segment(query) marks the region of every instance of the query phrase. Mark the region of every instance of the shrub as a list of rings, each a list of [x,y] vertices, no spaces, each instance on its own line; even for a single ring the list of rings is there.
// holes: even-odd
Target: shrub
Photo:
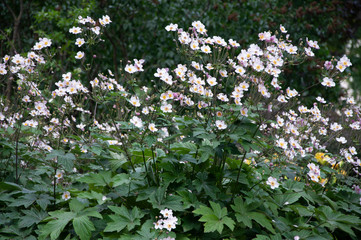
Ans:
[[[8,56],[1,67],[4,80],[13,77],[17,79],[17,94],[14,102],[3,102],[0,116],[2,155],[1,207],[4,238],[51,239],[89,239],[93,238],[114,239],[330,239],[347,236],[354,240],[360,231],[359,161],[357,150],[359,142],[356,136],[360,128],[360,111],[353,98],[341,99],[340,105],[326,102],[320,95],[311,106],[302,105],[301,99],[306,90],[284,89],[279,77],[288,66],[310,61],[319,47],[317,42],[306,39],[295,45],[282,25],[279,30],[258,33],[260,42],[241,50],[238,42],[217,36],[208,36],[205,26],[196,20],[189,29],[180,29],[176,23],[164,27],[173,37],[182,62],[172,69],[158,67],[153,80],[139,81],[145,63],[143,59],[124,62],[120,81],[116,81],[111,70],[87,82],[95,58],[79,51],[75,56],[81,67],[65,74],[53,84],[44,81],[44,77],[52,73],[54,50],[52,41],[46,38],[40,39],[29,54]],[[101,41],[102,31],[111,21],[108,15],[98,20],[79,17],[78,24],[69,30],[79,48],[93,48]],[[352,64],[345,55],[340,59],[332,59],[319,66],[322,80],[313,87],[332,88],[343,79],[342,74]],[[331,111],[340,111],[339,119],[328,118]]]

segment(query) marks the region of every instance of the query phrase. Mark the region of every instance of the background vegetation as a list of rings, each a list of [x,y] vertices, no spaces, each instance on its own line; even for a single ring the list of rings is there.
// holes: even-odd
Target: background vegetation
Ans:
[[[331,58],[331,56],[341,57],[347,51],[353,65],[351,69],[353,80],[350,84],[355,94],[359,94],[361,83],[360,61],[361,17],[361,2],[356,0],[348,0],[342,1],[334,0],[310,1],[296,0],[238,1],[202,0],[186,1],[130,0],[119,1],[111,0],[38,1],[2,0],[0,4],[1,56],[18,52],[27,51],[39,37],[47,37],[53,40],[61,50],[54,60],[53,72],[58,73],[49,77],[49,81],[60,78],[60,73],[65,73],[65,69],[75,63],[74,55],[77,50],[70,40],[68,29],[73,26],[75,20],[79,15],[97,18],[105,14],[112,16],[113,23],[103,36],[105,40],[98,49],[88,49],[89,53],[97,57],[91,73],[88,77],[90,81],[98,71],[103,71],[108,68],[113,69],[116,79],[120,78],[120,68],[124,66],[129,59],[138,58],[144,58],[148,63],[145,70],[153,70],[157,66],[171,67],[180,58],[173,47],[173,41],[167,37],[166,32],[162,31],[167,24],[173,21],[188,27],[193,20],[201,20],[208,28],[208,32],[213,35],[225,36],[237,40],[243,48],[255,41],[259,32],[271,29],[276,30],[281,23],[294,34],[294,40],[307,35],[310,39],[318,41],[321,45],[321,50],[316,54],[319,65],[323,64],[321,59]],[[316,76],[320,69],[315,65],[306,67],[306,63],[287,70],[285,77],[289,85],[301,89],[305,89],[319,81]],[[310,103],[314,97],[326,93],[318,90],[306,91],[304,101]],[[11,81],[1,87],[1,92],[10,98],[14,86]],[[327,94],[327,100],[336,100],[340,95],[345,94],[336,87],[333,92]],[[149,80],[153,78],[149,71],[145,71],[144,79]]]

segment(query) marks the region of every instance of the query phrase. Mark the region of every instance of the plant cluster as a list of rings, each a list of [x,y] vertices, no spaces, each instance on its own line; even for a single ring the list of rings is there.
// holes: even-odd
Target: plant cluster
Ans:
[[[136,59],[124,62],[117,81],[111,69],[88,81],[96,56],[88,56],[82,48],[96,48],[111,21],[109,16],[104,16],[96,21],[89,17],[79,17],[76,24],[69,31],[73,38],[74,48],[80,49],[73,57],[81,67],[68,71],[54,83],[46,81],[48,75],[53,74],[55,49],[51,39],[41,38],[29,53],[4,57],[0,66],[1,82],[13,78],[17,82],[16,97],[13,102],[1,101],[0,120],[1,169],[0,178],[1,237],[19,239],[272,239],[343,239],[346,233],[350,239],[356,239],[361,230],[360,161],[358,157],[359,133],[361,126],[360,109],[352,97],[341,99],[339,105],[327,103],[321,95],[309,107],[301,101],[306,91],[282,87],[285,83],[279,78],[287,67],[310,61],[319,47],[318,42],[307,39],[294,43],[283,25],[273,33],[269,31],[258,33],[259,42],[242,49],[236,40],[209,35],[205,25],[195,20],[188,29],[179,28],[177,24],[170,24],[164,28],[173,36],[181,63],[171,68],[158,68],[151,79],[144,81],[139,77],[144,71],[145,61]],[[333,58],[319,66],[322,80],[313,86],[330,89],[344,79],[343,72],[352,65],[347,56],[338,59]],[[334,120],[335,111],[340,115]]]

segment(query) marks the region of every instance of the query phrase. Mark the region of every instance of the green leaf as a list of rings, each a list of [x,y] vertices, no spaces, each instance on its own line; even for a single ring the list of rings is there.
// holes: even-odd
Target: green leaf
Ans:
[[[64,155],[58,157],[58,161],[62,166],[63,164],[63,166],[65,170],[70,172],[70,170],[71,172],[74,166],[74,162],[76,159],[73,153],[68,153]]]
[[[78,198],[83,198],[92,200],[96,200],[99,205],[103,204],[105,201],[103,199],[104,195],[100,193],[96,192],[92,190],[91,192],[83,192],[78,194]]]
[[[27,228],[33,225],[34,224],[36,224],[43,220],[44,218],[48,216],[48,214],[47,213],[43,211],[39,211],[35,208],[30,209],[32,210],[22,210],[22,212],[26,215],[21,217],[19,222],[18,224],[19,228]]]
[[[117,214],[118,215],[112,215],[108,216],[114,221],[109,223],[108,222],[107,226],[104,231],[109,232],[115,231],[119,232],[126,227],[129,231],[133,229],[134,229],[135,226],[140,225],[140,219],[145,215],[141,212],[140,212],[139,208],[135,207],[130,211],[123,205],[123,206],[119,207],[113,206],[109,206],[109,207],[113,212]]]
[[[87,208],[82,211],[79,213],[77,214],[80,216],[82,215],[90,217],[90,216],[93,217],[97,218],[102,219],[102,215],[99,213],[97,208],[95,207],[91,207],[93,208]]]
[[[354,232],[351,228],[352,226],[342,223],[338,223],[338,228],[339,228],[343,231],[349,234],[354,237],[356,237],[355,233]]]
[[[46,156],[46,160],[48,160],[57,159],[58,163],[62,165],[67,171],[72,171],[74,164],[74,160],[76,160],[75,155],[71,153],[67,153],[65,154],[64,150],[54,150]]]
[[[37,200],[36,201],[43,210],[46,210],[47,206],[50,204],[50,200],[54,199],[53,198],[46,194],[43,194],[39,195]]]
[[[183,208],[182,199],[180,196],[174,195],[166,196],[166,191],[164,187],[163,188],[159,187],[155,192],[150,195],[148,202],[152,204],[153,208],[156,208],[160,210],[167,208],[177,211],[181,211],[185,210]]]
[[[249,228],[252,228],[252,222],[250,217],[249,219],[247,207],[245,203],[243,202],[242,198],[239,197],[234,200],[235,205],[231,205],[232,209],[237,213],[235,215],[238,222],[242,222],[244,224]]]
[[[254,237],[253,240],[270,240],[270,238],[268,236],[257,234],[255,239]]]
[[[90,184],[94,184],[95,186],[99,186],[104,187],[108,185],[111,181],[111,172],[107,172],[91,173],[82,177],[78,179],[78,181]]]
[[[150,230],[154,227],[153,222],[152,220],[148,220],[142,225],[141,230],[137,231],[138,234],[144,238],[144,240],[153,239],[155,238],[156,232]]]
[[[214,213],[219,219],[227,215],[227,209],[224,207],[225,208],[221,209],[220,205],[213,202],[210,202],[212,208],[214,212]]]
[[[250,218],[254,220],[259,224],[264,227],[272,233],[275,234],[275,231],[271,224],[271,220],[270,220],[262,213],[255,212],[251,212],[248,214],[249,218]]]
[[[296,181],[289,179],[284,182],[283,183],[283,187],[288,190],[298,191],[302,191],[304,189],[305,183]]]
[[[121,154],[114,152],[110,151],[110,155],[112,156],[112,159],[109,160],[112,170],[114,171],[123,166],[127,161],[127,160],[124,154],[122,152]]]
[[[113,185],[113,187],[115,187],[125,184],[129,184],[130,180],[129,178],[129,174],[123,173],[115,175],[112,179]]]
[[[307,207],[300,205],[293,205],[291,206],[290,207],[290,208],[301,216],[305,216],[309,217],[313,215],[313,211],[310,211]]]
[[[70,210],[77,213],[84,209],[86,206],[87,205],[77,199],[73,199],[69,202],[69,206]]]
[[[204,222],[205,232],[212,232],[217,231],[221,234],[225,225],[233,231],[235,223],[232,219],[226,216],[227,215],[227,211],[226,207],[222,208],[221,207],[218,203],[210,202],[212,209],[208,207],[204,206],[199,206],[201,207],[193,211],[193,213],[203,216],[199,219],[199,221]]]
[[[280,195],[275,195],[274,197],[275,201],[279,206],[288,205],[289,205],[297,201],[301,196],[301,194],[297,193],[286,192]]]
[[[48,219],[53,219],[40,229],[40,235],[41,239],[45,239],[46,237],[50,235],[51,240],[53,240],[58,239],[58,238],[60,234],[68,223],[75,217],[76,217],[76,213],[72,212],[68,212],[56,211],[54,212],[50,212],[48,213],[52,216],[47,218]]]
[[[203,205],[201,205],[200,208],[194,210],[193,213],[200,215],[213,215],[213,213],[212,209]]]
[[[146,146],[150,147],[155,143],[157,142],[157,138],[156,137],[151,135],[147,135],[144,139],[144,142],[148,145]]]
[[[27,208],[31,205],[38,199],[36,194],[31,193],[22,196],[17,199],[12,203],[8,206],[15,206],[13,207],[24,206],[26,208]]]
[[[115,215],[109,215],[109,216],[112,220],[112,222],[107,223],[107,225],[105,229],[104,228],[104,232],[112,232],[116,231],[119,232],[124,229],[127,225],[128,223],[126,219],[122,217]]]
[[[6,191],[10,190],[11,191],[20,190],[22,189],[21,186],[18,185],[14,183],[8,182],[0,182],[0,190],[4,190]]]
[[[89,219],[87,216],[80,216],[73,219],[73,223],[74,229],[76,233],[80,238],[82,240],[87,240],[91,238],[91,232],[95,230],[95,228],[93,224]]]

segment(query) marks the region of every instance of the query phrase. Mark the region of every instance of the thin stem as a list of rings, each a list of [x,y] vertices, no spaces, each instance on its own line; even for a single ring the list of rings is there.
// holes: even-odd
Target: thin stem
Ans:
[[[148,182],[148,186],[150,186],[149,176],[148,175],[147,164],[146,163],[144,150],[142,149],[143,160],[146,172],[147,182]]]
[[[119,139],[121,140],[123,147],[124,145],[124,150],[127,156],[127,159],[129,163],[130,163],[133,170],[134,172],[135,170],[135,168],[133,162],[132,163],[130,155],[125,145],[125,143],[117,126],[113,118],[111,118],[112,121],[117,133],[118,133]]]
[[[237,184],[239,180],[240,174],[243,164],[244,161],[247,153],[247,152],[246,150],[242,158],[240,166],[238,170],[237,176],[236,183]],[[263,123],[260,123],[255,131],[252,136],[252,138],[254,138],[257,132],[262,124]],[[232,201],[234,197],[234,192],[232,195]],[[252,186],[251,190],[253,188]]]
[[[53,201],[54,208],[55,210],[56,202],[56,173],[57,169],[55,166],[54,170],[54,174],[53,181],[54,182],[53,187],[53,193],[54,203]]]
[[[15,153],[15,157],[16,163],[15,161],[15,166],[16,176],[15,181],[17,184],[19,179],[18,176],[18,147],[19,137],[20,133],[18,129],[17,128],[16,135],[16,144]]]
[[[158,176],[157,167],[155,158],[154,153],[153,147],[151,147],[153,161],[154,167],[154,173],[156,174],[154,174],[157,181],[158,186],[159,185]]]

